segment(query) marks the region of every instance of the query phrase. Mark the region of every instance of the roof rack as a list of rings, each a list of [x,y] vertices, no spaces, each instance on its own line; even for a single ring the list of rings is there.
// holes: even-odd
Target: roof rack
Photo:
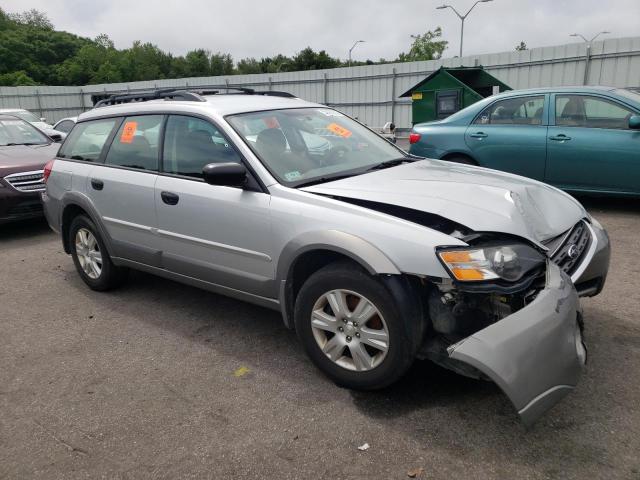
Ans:
[[[237,91],[237,94],[272,96],[287,98],[297,98],[293,94],[281,91],[256,91],[252,88],[237,86],[223,85],[225,86],[209,86],[201,88],[197,88],[183,87],[155,89],[147,92],[131,93],[123,93],[113,94],[96,102],[94,108],[112,105],[161,99],[168,100],[174,100],[204,102],[207,100],[202,96],[220,94],[220,90],[232,90]]]

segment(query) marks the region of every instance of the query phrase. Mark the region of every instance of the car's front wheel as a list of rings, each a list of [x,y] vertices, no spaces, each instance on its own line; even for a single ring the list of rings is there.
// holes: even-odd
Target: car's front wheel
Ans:
[[[402,317],[392,295],[380,281],[352,264],[339,262],[325,267],[312,275],[303,285],[296,300],[295,309],[295,320],[297,333],[306,351],[314,363],[337,384],[350,388],[367,390],[382,388],[394,382],[406,372],[415,358],[415,339],[408,338],[405,322],[416,320]]]
[[[72,257],[77,270],[82,279],[91,289],[99,291],[109,290],[118,286],[123,282],[127,274],[127,269],[114,265],[108,253],[103,240],[93,222],[86,215],[79,215],[72,221],[69,232],[69,241]]]

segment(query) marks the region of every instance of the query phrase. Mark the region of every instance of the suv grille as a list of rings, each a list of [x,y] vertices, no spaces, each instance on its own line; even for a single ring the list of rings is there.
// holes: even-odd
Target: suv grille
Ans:
[[[562,244],[553,254],[551,258],[553,262],[557,264],[563,271],[570,275],[576,270],[588,249],[591,242],[591,235],[584,221],[580,221],[573,228],[567,236]]]
[[[6,182],[18,191],[28,193],[46,191],[46,186],[43,182],[43,170],[38,171],[22,172],[8,175],[4,178]]]

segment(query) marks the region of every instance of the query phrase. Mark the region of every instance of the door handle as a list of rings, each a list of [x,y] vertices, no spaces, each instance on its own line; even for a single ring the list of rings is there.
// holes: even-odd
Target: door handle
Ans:
[[[161,193],[161,197],[163,202],[168,205],[174,205],[178,204],[179,200],[179,196],[177,194],[170,192],[164,191],[162,192]]]
[[[558,134],[560,135],[549,137],[549,140],[556,141],[567,141],[571,140],[571,137],[569,137],[563,134]]]
[[[98,190],[102,190],[104,187],[104,182],[100,180],[96,179],[91,179],[91,185],[93,189]]]
[[[476,132],[478,133],[474,133],[470,134],[470,137],[480,139],[488,137],[488,135],[483,132]]]

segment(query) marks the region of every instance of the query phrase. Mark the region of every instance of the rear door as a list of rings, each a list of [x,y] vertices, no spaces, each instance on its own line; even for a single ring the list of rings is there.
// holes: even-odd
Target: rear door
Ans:
[[[549,126],[549,133],[546,181],[557,186],[568,189],[610,192],[640,192],[640,131],[628,129],[629,117],[638,113],[631,108],[610,98],[594,95],[566,94],[555,94],[553,100],[553,113],[554,125]]]
[[[170,115],[165,130],[163,157],[163,171],[155,186],[155,197],[158,219],[158,232],[162,245],[164,267],[171,271],[211,283],[261,296],[274,296],[273,281],[274,273],[269,194],[240,188],[209,185],[202,180],[202,168],[209,163],[242,162],[242,158],[218,127],[208,120],[184,115]]]
[[[113,138],[103,164],[94,166],[89,175],[87,189],[88,194],[99,213],[113,243],[114,255],[152,266],[160,266],[159,240],[154,232],[157,226],[154,193],[155,183],[158,177],[160,135],[163,119],[163,115],[142,115],[126,117],[122,120]]]
[[[547,95],[528,95],[527,96],[511,97],[496,101],[483,110],[468,128],[465,134],[465,142],[474,157],[480,165],[541,180],[544,178],[547,135]]]

